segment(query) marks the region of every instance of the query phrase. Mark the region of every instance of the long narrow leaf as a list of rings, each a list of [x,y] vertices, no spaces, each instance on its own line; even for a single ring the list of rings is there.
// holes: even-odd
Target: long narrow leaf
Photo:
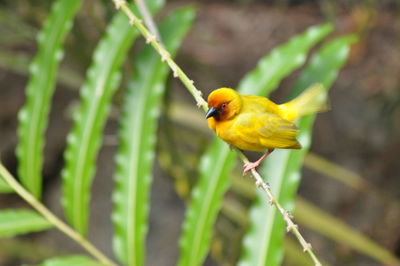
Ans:
[[[154,155],[154,147],[156,136],[156,130],[160,109],[160,100],[164,92],[166,78],[170,68],[160,60],[160,56],[150,46],[146,46],[135,59],[133,70],[134,75],[129,84],[124,104],[119,135],[120,139],[120,145],[116,156],[117,168],[115,176],[116,186],[113,196],[115,208],[113,212],[113,220],[115,229],[114,244],[114,251],[121,262],[127,265],[143,265],[145,252],[145,238],[148,228],[148,223],[147,219],[149,207],[149,188],[152,178],[152,166]],[[191,26],[194,16],[194,10],[190,7],[173,12],[160,27],[160,34],[165,46],[173,56],[177,50],[183,37]]]
[[[308,51],[319,41],[332,31],[332,24],[323,24],[325,25],[311,27],[306,31],[304,33],[294,37],[285,44],[276,48],[267,56],[260,60],[257,66],[254,70],[247,74],[245,78],[239,83],[239,91],[243,94],[254,94],[266,96],[278,86],[281,80],[297,68],[303,65],[307,58]]]
[[[16,235],[40,231],[48,229],[52,227],[50,223],[35,212],[29,210],[13,209],[6,210],[0,210],[0,237],[8,237]]]
[[[233,152],[229,150],[228,145],[216,138],[202,158],[200,166],[200,179],[197,185],[192,192],[192,200],[191,205],[187,211],[183,227],[183,235],[181,236],[180,245],[181,254],[179,262],[180,266],[188,265],[186,266],[201,265],[209,248],[209,244],[212,233],[212,227],[222,202],[222,198],[229,185],[228,173],[233,169],[236,156]],[[260,60],[256,68],[245,77],[240,84],[238,89],[240,93],[266,95],[274,89],[282,79],[305,62],[309,49],[330,32],[332,29],[331,25],[326,24],[318,27],[312,27],[304,33],[293,38],[288,42],[275,49],[268,55]]]
[[[12,193],[14,190],[6,183],[4,179],[0,176],[0,193]]]
[[[275,265],[280,265],[283,257],[283,250],[282,243],[285,230],[285,223],[276,208],[268,205],[264,193],[257,191],[257,197],[254,205],[250,213],[250,223],[249,230],[243,241],[243,253],[239,265],[243,266],[250,265],[254,266]],[[300,172],[304,156],[310,146],[311,140],[311,130],[315,115],[302,117],[298,122],[300,133],[298,138],[302,146],[302,150],[277,150],[269,157],[263,165],[260,171],[263,177],[269,179],[274,195],[285,209],[289,210],[293,210],[293,203],[300,180]],[[349,52],[349,45],[355,38],[347,36],[345,37],[336,39],[323,46],[315,55],[301,76],[293,91],[292,95],[296,95],[303,89],[317,82],[321,83],[328,89],[336,78],[340,69],[346,62]]]
[[[47,260],[41,264],[39,265],[42,266],[92,266],[101,266],[102,264],[88,257],[81,255],[68,255],[70,256],[52,258]]]
[[[128,20],[124,14],[118,13],[114,18],[107,28],[107,32],[103,38],[99,43],[94,53],[93,61],[87,73],[87,78],[81,90],[81,101],[79,109],[75,112],[73,130],[69,133],[65,159],[66,165],[62,172],[63,184],[63,197],[62,201],[67,219],[81,234],[86,234],[88,221],[90,188],[95,170],[95,162],[101,141],[101,133],[105,123],[113,94],[119,84],[120,76],[120,67],[126,56],[128,50],[138,33],[133,27],[131,27]],[[149,3],[149,8],[153,11],[161,6],[163,0],[154,0]]]
[[[69,31],[71,27],[73,19],[82,1],[80,0],[58,0],[53,5],[50,14],[38,36],[38,52],[30,66],[30,78],[26,90],[26,102],[19,113],[19,121],[18,132],[19,140],[16,152],[18,159],[18,171],[19,177],[22,183],[35,197],[40,198],[42,187],[42,168],[43,158],[42,151],[44,144],[44,133],[48,120],[48,115],[50,108],[58,66],[63,54],[62,42]]]

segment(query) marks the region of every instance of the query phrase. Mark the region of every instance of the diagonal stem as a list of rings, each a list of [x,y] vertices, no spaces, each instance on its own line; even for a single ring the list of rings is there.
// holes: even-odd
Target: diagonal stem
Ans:
[[[294,223],[289,212],[283,208],[273,195],[269,185],[265,182],[257,171],[253,168],[251,172],[253,176],[256,181],[256,186],[259,187],[265,191],[269,199],[269,203],[277,208],[283,217],[287,227],[286,227],[288,232],[291,231],[296,237],[303,248],[303,251],[308,253],[311,258],[316,266],[320,266],[322,265],[319,260],[313,252],[311,244],[307,242],[301,234],[298,229],[298,225]],[[237,153],[244,163],[248,163],[249,161],[247,157],[241,152],[237,149]]]
[[[156,37],[144,26],[141,20],[137,18],[127,5],[126,0],[112,0],[117,8],[122,10],[126,14],[130,21],[130,24],[136,27],[143,36],[148,44],[151,44],[154,48],[161,56],[161,60],[166,62],[172,70],[174,77],[179,78],[183,83],[189,92],[191,93],[199,107],[206,111],[208,106],[206,101],[202,97],[201,93],[194,85],[192,80],[190,80],[180,67],[174,62],[169,54],[162,45],[158,42]],[[279,211],[283,217],[286,223],[288,232],[291,231],[296,237],[303,248],[303,251],[307,253],[313,261],[316,266],[321,266],[320,262],[314,253],[310,244],[306,241],[299,231],[297,225],[292,221],[290,213],[281,206],[274,196],[268,184],[264,181],[256,170],[252,168],[251,172],[256,182],[256,186],[261,187],[266,193],[269,199],[270,204],[275,206]],[[238,155],[244,163],[249,163],[249,161],[243,153],[237,150]]]
[[[111,266],[115,266],[117,265],[108,258],[100,251],[95,247],[86,239],[80,234],[69,226],[56,216],[40,202],[29,192],[21,185],[16,180],[0,162],[0,176],[7,182],[9,186],[13,188],[18,195],[22,198],[36,210],[40,214],[57,228],[61,231],[67,235],[85,249],[89,253],[100,262],[105,265]]]
[[[140,19],[134,14],[128,6],[126,0],[113,0],[117,9],[121,9],[127,16],[129,18],[130,24],[135,26],[144,37],[147,43],[152,45],[155,50],[160,54],[162,61],[167,63],[171,69],[174,77],[179,78],[194,98],[198,106],[202,108],[205,112],[208,106],[206,101],[202,97],[202,93],[195,87],[193,83],[194,83],[172,59],[169,53],[157,40],[156,36],[151,33],[144,25]]]
[[[144,0],[135,0],[136,5],[138,8],[143,18],[145,24],[149,30],[157,39],[160,44],[163,45],[163,43],[160,35],[156,25],[150,13]]]

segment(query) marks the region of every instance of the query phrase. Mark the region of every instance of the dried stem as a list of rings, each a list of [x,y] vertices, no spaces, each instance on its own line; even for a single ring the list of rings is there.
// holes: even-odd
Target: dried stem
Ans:
[[[174,77],[179,78],[183,83],[194,98],[198,107],[201,107],[205,112],[207,109],[207,102],[203,99],[200,91],[195,87],[193,83],[176,63],[172,60],[170,55],[158,41],[156,37],[144,26],[141,20],[137,18],[127,5],[126,0],[112,0],[114,3],[117,9],[121,9],[128,17],[131,25],[134,25],[140,32],[146,40],[147,43],[152,45],[156,51],[160,54],[161,60],[166,62],[172,70]],[[264,181],[256,170],[252,168],[251,172],[256,182],[256,186],[261,187],[266,193],[269,199],[270,204],[275,206],[283,216],[287,226],[287,231],[291,231],[297,238],[303,248],[303,251],[307,253],[313,261],[316,266],[321,266],[320,262],[314,253],[310,244],[306,241],[299,231],[297,226],[293,221],[289,212],[284,209],[275,198],[268,184]],[[244,163],[250,162],[249,161],[246,156],[241,152],[238,149],[237,152]]]
[[[150,13],[144,0],[135,0],[135,2],[143,18],[145,24],[149,30],[157,39],[160,44],[163,45],[163,43],[160,35],[155,22],[154,22],[153,18]]]
[[[205,112],[207,109],[207,103],[202,97],[202,93],[195,88],[193,80],[190,80],[187,76],[182,70],[171,58],[170,54],[165,49],[157,40],[156,36],[151,33],[143,24],[141,20],[131,11],[127,4],[126,0],[113,0],[117,9],[121,9],[128,17],[131,25],[134,25],[144,37],[147,43],[152,45],[156,51],[160,54],[162,61],[167,63],[171,69],[174,77],[178,77],[184,84],[188,90],[194,98],[198,106],[202,108]]]
[[[22,198],[29,204],[47,220],[57,228],[61,231],[67,235],[81,246],[90,254],[100,262],[105,265],[114,266],[117,265],[108,258],[79,233],[70,227],[56,216],[40,202],[29,192],[17,182],[15,178],[10,174],[4,166],[0,162],[0,175],[15,191]]]

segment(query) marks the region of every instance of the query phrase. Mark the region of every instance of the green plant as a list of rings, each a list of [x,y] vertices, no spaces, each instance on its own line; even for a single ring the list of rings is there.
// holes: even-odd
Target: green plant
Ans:
[[[144,47],[131,63],[133,70],[129,75],[122,110],[119,129],[119,147],[115,158],[117,167],[115,174],[116,186],[113,193],[114,209],[112,215],[115,230],[113,245],[116,256],[120,262],[126,265],[143,265],[145,252],[144,243],[148,228],[149,190],[152,178],[151,166],[155,156],[156,129],[169,66],[174,77],[179,77],[200,107],[207,109],[206,103],[193,83],[172,59],[184,35],[190,27],[194,13],[193,8],[185,8],[174,12],[159,26],[163,46],[158,42],[155,34],[150,33],[138,17],[138,11],[121,0],[113,1],[128,17],[119,12],[110,22],[93,55],[93,60],[81,90],[80,107],[74,112],[74,125],[68,136],[68,143],[65,153],[66,164],[63,170],[63,207],[68,220],[73,229],[51,213],[41,202],[43,132],[46,128],[58,66],[63,51],[62,44],[80,4],[78,0],[69,5],[69,1],[57,0],[39,38],[38,54],[31,66],[30,81],[26,91],[27,101],[20,113],[18,156],[21,186],[4,167],[0,164],[0,192],[16,192],[41,214],[24,210],[0,210],[0,236],[9,236],[56,227],[82,245],[96,260],[77,255],[49,259],[42,265],[69,265],[78,263],[85,265],[116,265],[84,238],[87,231],[89,216],[90,187],[96,171],[95,163],[102,137],[102,132],[112,101],[112,97],[120,84],[122,72],[121,67],[128,57],[128,51],[140,32],[159,54],[149,46]],[[253,170],[257,185],[265,191],[258,191],[256,201],[251,210],[249,230],[244,239],[240,265],[279,265],[283,257],[283,236],[286,222],[287,229],[293,232],[304,249],[315,264],[319,265],[319,260],[302,236],[286,210],[292,210],[300,177],[300,169],[311,140],[311,132],[314,116],[308,116],[299,121],[299,126],[302,130],[301,141],[306,148],[300,151],[280,151],[275,153],[261,171],[262,175],[271,179],[271,187]],[[202,157],[199,167],[199,180],[192,192],[190,205],[187,210],[180,242],[181,255],[177,264],[193,266],[202,264],[209,250],[214,223],[223,203],[223,196],[232,183],[229,177],[235,164],[236,153],[229,150],[226,144],[215,139]],[[275,49],[268,55],[261,59],[257,67],[244,78],[237,89],[242,93],[267,95],[279,86],[280,81],[305,63],[310,50],[332,31],[332,25],[326,24],[310,29]],[[349,45],[354,39],[351,35],[333,39],[317,50],[301,75],[292,92],[292,97],[313,83],[320,82],[329,88],[348,57]],[[164,4],[161,0],[147,1],[150,9],[153,13]],[[246,162],[246,157],[239,152],[239,157]],[[131,110],[132,105],[136,107],[135,112]],[[268,200],[274,206],[267,206]]]
[[[138,34],[123,14],[115,14],[93,55],[93,61],[81,91],[80,107],[75,111],[73,128],[68,137],[68,145],[65,153],[66,163],[63,173],[63,204],[67,219],[76,231],[56,217],[40,202],[42,177],[41,178],[43,136],[51,103],[55,76],[62,52],[61,45],[64,38],[69,29],[80,2],[76,0],[73,5],[68,5],[68,1],[59,0],[55,3],[50,15],[39,37],[39,53],[32,63],[31,82],[28,83],[26,103],[20,113],[20,144],[17,150],[21,180],[26,189],[21,186],[2,165],[0,169],[2,178],[0,185],[2,192],[16,192],[36,209],[42,216],[28,210],[7,210],[0,212],[1,223],[1,236],[11,236],[23,233],[45,230],[50,227],[55,227],[62,231],[80,244],[100,262],[107,265],[115,265],[83,237],[86,233],[89,216],[90,187],[95,170],[94,161],[97,156],[103,129],[113,95],[121,79],[121,63],[127,59],[127,52]],[[132,254],[126,251],[131,242],[145,241],[147,218],[148,193],[150,182],[152,157],[147,155],[153,153],[156,130],[157,115],[168,69],[158,58],[154,51],[145,47],[133,61],[135,70],[127,89],[125,112],[121,121],[121,148],[117,155],[117,164],[121,166],[117,172],[117,186],[114,193],[115,209],[113,215],[115,223],[115,251],[121,261],[129,265],[140,265],[143,259],[144,245],[137,245],[139,252]],[[160,31],[165,40],[166,47],[172,52],[176,51],[183,37],[189,29],[194,17],[194,8],[182,8],[173,12],[160,26]],[[147,179],[139,179],[144,172],[126,173],[121,165],[124,160],[131,161],[136,152],[140,153],[141,164],[146,162],[147,167],[139,169],[146,172]],[[42,265],[70,265],[70,263],[87,263],[88,259],[80,256],[69,257],[48,260]],[[141,121],[147,121],[139,126],[149,141],[143,142],[139,133],[137,142],[130,141],[133,134],[138,134],[132,125]],[[140,181],[140,195],[131,190],[125,190],[127,181],[132,184],[134,179]],[[128,112],[133,100],[144,104],[142,112]],[[150,10],[154,11],[164,5],[162,0],[153,0],[148,3]],[[138,229],[139,235],[127,233],[133,227]],[[138,205],[140,207],[135,218],[128,214],[134,211]],[[137,150],[138,142],[145,143]],[[49,73],[44,80],[41,73]],[[18,220],[25,221],[16,224]],[[140,170],[135,166],[134,171]],[[125,173],[131,177],[126,178]]]
[[[216,138],[210,146],[209,150],[204,154],[200,166],[200,180],[198,184],[194,189],[192,195],[192,206],[188,209],[184,225],[184,233],[181,240],[181,248],[183,256],[181,258],[181,265],[199,265],[203,260],[209,245],[212,230],[212,226],[215,221],[219,208],[222,202],[222,198],[229,185],[229,174],[232,170],[236,157],[234,152],[229,150],[228,146],[220,140]],[[304,63],[308,50],[317,42],[331,31],[331,25],[323,25],[323,26],[312,28],[304,34],[294,38],[286,44],[277,48],[259,62],[258,66],[245,77],[239,86],[239,92],[246,94],[266,95],[271,91],[276,88],[280,80],[297,67]],[[206,224],[199,224],[204,220]],[[194,234],[200,235],[197,238]]]
[[[285,223],[277,213],[276,209],[271,208],[265,204],[265,201],[262,194],[257,193],[255,205],[251,210],[249,231],[245,237],[244,242],[244,252],[239,265],[265,265],[268,260],[268,265],[279,265],[283,258],[282,240],[285,228]],[[284,150],[280,150],[275,154],[265,163],[260,171],[264,176],[272,177],[271,182],[272,189],[278,200],[286,210],[293,210],[294,202],[296,191],[300,181],[300,171],[303,159],[311,143],[311,127],[315,116],[307,116],[300,119],[298,123],[301,132],[299,137],[303,147],[300,151]],[[347,36],[330,41],[317,51],[300,77],[292,92],[292,97],[296,95],[308,86],[316,82],[321,82],[326,88],[330,87],[337,75],[338,71],[345,63],[349,52],[349,43],[355,39],[351,36]],[[255,248],[259,243],[265,243],[259,248]]]

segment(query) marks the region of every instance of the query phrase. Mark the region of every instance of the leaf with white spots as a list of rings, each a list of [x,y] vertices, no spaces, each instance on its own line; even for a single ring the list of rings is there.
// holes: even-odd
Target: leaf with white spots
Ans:
[[[268,204],[264,192],[258,190],[255,202],[250,212],[250,220],[249,229],[243,240],[243,246],[242,255],[238,265],[241,266],[250,266],[281,265],[283,257],[283,238],[286,230],[284,222],[280,213],[275,207]],[[273,152],[263,164],[260,169],[261,175],[269,181],[274,195],[276,198],[285,209],[290,211],[293,209],[296,192],[300,182],[303,159],[309,148],[311,143],[312,126],[316,115],[309,115],[299,119],[298,124],[300,131],[298,139],[302,146],[302,150],[277,150]],[[350,36],[346,36],[335,39],[322,46],[311,59],[311,61],[301,75],[291,94],[293,96],[299,95],[306,88],[316,83],[321,83],[328,90],[336,78],[339,71],[346,62],[349,54],[349,44],[354,41],[354,37]]]
[[[148,228],[149,196],[150,185],[152,178],[152,166],[154,159],[157,123],[160,112],[162,95],[164,94],[166,78],[170,70],[167,64],[161,62],[160,57],[152,47],[146,46],[134,60],[132,77],[128,85],[124,99],[122,116],[120,121],[119,140],[119,148],[116,155],[116,162],[117,166],[115,176],[116,185],[113,195],[114,206],[113,221],[115,230],[114,239],[114,251],[119,260],[126,265],[143,265],[145,254],[145,239]],[[183,37],[191,26],[194,16],[193,8],[184,8],[173,13],[159,26],[160,34],[166,48],[173,56],[178,48]]]
[[[67,255],[69,256],[58,257],[52,258],[47,260],[39,265],[40,266],[92,266],[104,266],[104,265],[86,256],[80,255]]]
[[[131,27],[127,18],[123,13],[118,13],[113,19],[107,27],[105,35],[100,41],[94,52],[93,61],[87,73],[87,77],[80,91],[81,93],[80,105],[74,114],[74,120],[73,127],[67,138],[67,147],[64,155],[66,164],[62,172],[63,186],[63,193],[62,202],[67,219],[80,233],[86,234],[89,216],[89,206],[90,188],[95,171],[95,162],[101,142],[102,131],[107,117],[113,95],[118,86],[121,74],[121,66],[123,61],[126,57],[127,53],[138,33],[136,29]],[[149,9],[153,11],[161,6],[163,0],[154,0],[148,2]]]
[[[191,204],[186,213],[180,244],[181,255],[178,264],[180,266],[193,266],[202,265],[209,248],[213,230],[213,226],[223,199],[223,195],[229,186],[229,174],[233,167],[236,159],[235,153],[229,150],[228,145],[219,139],[217,137],[203,156],[201,161],[199,182],[193,190],[191,200]],[[267,55],[261,59],[255,69],[248,73],[239,84],[238,91],[243,94],[249,94],[266,96],[277,87],[280,81],[304,63],[307,57],[309,50],[332,30],[332,26],[329,23],[324,25],[312,27],[303,33],[295,36],[287,42],[275,48]]]
[[[42,29],[37,36],[38,48],[38,52],[29,67],[30,73],[29,80],[26,89],[26,101],[19,113],[18,118],[19,119],[18,132],[19,141],[17,145],[16,153],[18,160],[18,173],[21,183],[37,198],[41,198],[42,188],[42,173],[44,137],[48,121],[48,115],[55,86],[55,81],[59,63],[63,55],[62,44],[71,27],[73,19],[81,4],[82,0],[59,0],[54,2],[49,16]]]

